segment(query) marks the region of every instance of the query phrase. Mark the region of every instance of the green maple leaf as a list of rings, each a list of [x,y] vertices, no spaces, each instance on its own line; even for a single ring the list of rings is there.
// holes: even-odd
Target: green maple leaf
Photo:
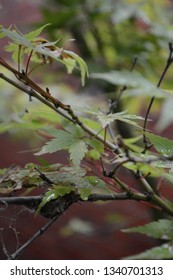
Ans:
[[[66,130],[46,129],[46,130],[50,135],[54,137],[54,138],[47,142],[36,155],[42,155],[48,153],[53,153],[60,150],[68,150],[70,154],[70,158],[75,165],[80,165],[81,160],[83,159],[85,155],[88,150],[88,147],[84,140],[84,132],[78,127],[74,125],[69,125],[66,129]]]

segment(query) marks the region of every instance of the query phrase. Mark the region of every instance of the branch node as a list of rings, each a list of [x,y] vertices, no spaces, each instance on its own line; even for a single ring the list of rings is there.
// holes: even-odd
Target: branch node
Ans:
[[[40,178],[45,182],[49,184],[53,184],[53,182],[44,174],[36,167],[33,168],[38,172]]]
[[[153,200],[154,192],[150,191],[152,192],[146,192],[144,193],[147,198],[147,201],[152,201]]]

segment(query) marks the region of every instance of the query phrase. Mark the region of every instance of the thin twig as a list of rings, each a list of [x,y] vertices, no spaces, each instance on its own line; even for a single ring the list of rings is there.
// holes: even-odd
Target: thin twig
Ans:
[[[147,110],[145,117],[143,128],[143,133],[144,131],[143,137],[144,149],[142,153],[145,153],[152,145],[148,143],[147,137],[146,137],[145,133],[147,125],[148,119],[151,109],[152,106],[155,99],[155,96],[152,96],[149,104]],[[157,88],[159,88],[169,68],[173,61],[173,47],[172,43],[169,43],[169,54],[166,65],[162,73],[158,83],[157,86]]]
[[[33,50],[31,50],[31,51],[28,58],[26,66],[26,70],[25,71],[26,75],[28,75],[29,64],[33,53]]]
[[[1,197],[0,200],[0,204],[4,204],[5,203],[6,205],[11,204],[19,205],[23,205],[27,206],[31,204],[29,203],[37,203],[41,202],[42,197],[44,196],[41,195],[37,195],[39,196],[26,196],[12,197],[14,196],[10,197]]]
[[[132,64],[130,70],[131,73],[134,69],[138,61],[138,57],[139,56],[135,55],[132,60]]]
[[[120,101],[121,98],[123,94],[127,89],[128,87],[125,85],[123,85],[120,89],[120,91],[118,93],[116,98],[110,103],[109,110],[107,114],[114,113],[115,109]],[[137,63],[138,59],[139,58],[135,55],[132,61],[131,67],[130,69],[130,73],[133,72],[134,69]]]
[[[38,173],[40,178],[45,182],[51,185],[53,184],[53,181],[52,181],[44,174],[38,169],[39,168],[35,166],[34,168]]]
[[[50,220],[40,229],[25,243],[17,250],[16,251],[16,252],[12,254],[8,254],[8,259],[14,260],[15,259],[21,254],[24,249],[25,249],[35,240],[47,230],[57,219],[60,215],[61,214],[58,214]]]
[[[61,108],[55,108],[55,106],[47,100],[38,94],[35,90],[26,88],[26,86],[20,85],[16,82],[9,78],[5,75],[1,73],[0,74],[0,78],[1,78],[10,84],[19,89],[30,97],[34,97],[44,104],[69,121],[75,124],[75,123],[74,119],[61,110]],[[93,130],[87,126],[82,123],[80,126],[85,132],[99,141],[103,143],[104,143],[104,137],[103,137]],[[120,150],[117,148],[117,144],[112,143],[107,140],[106,141],[106,146],[112,150],[116,151],[116,153],[119,153]]]
[[[8,260],[10,257],[10,256],[6,248],[2,234],[2,230],[0,230],[0,238],[2,246],[2,250],[4,254],[7,258]]]
[[[18,50],[18,70],[20,73],[20,64],[21,50],[21,45],[19,45]]]
[[[59,107],[63,110],[67,112],[67,114],[69,114],[73,120],[75,124],[77,124],[80,126],[82,126],[82,124],[78,117],[76,116],[70,106],[65,104],[51,95],[49,91],[49,93],[45,90],[41,88],[41,87],[28,77],[26,73],[24,71],[20,72],[7,63],[2,59],[0,57],[0,64],[13,73],[18,80],[24,84],[29,86],[31,89],[35,91],[44,98],[52,103],[55,107],[55,108],[59,108]]]
[[[1,73],[0,74],[0,78],[1,78],[7,82],[20,90],[25,93],[30,97],[34,97],[41,102],[59,114],[63,117],[70,121],[74,123],[74,120],[68,116],[68,115],[58,108],[55,108],[52,103],[51,103],[47,100],[41,96],[32,89],[28,89],[26,86],[20,85],[16,82],[11,79],[5,75]]]

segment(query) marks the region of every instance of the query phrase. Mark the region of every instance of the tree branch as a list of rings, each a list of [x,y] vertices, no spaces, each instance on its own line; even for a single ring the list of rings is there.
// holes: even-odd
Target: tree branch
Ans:
[[[74,119],[67,115],[67,113],[63,112],[64,111],[60,108],[57,108],[51,103],[36,92],[35,90],[26,88],[26,86],[20,85],[16,82],[6,76],[2,73],[0,73],[0,78],[4,80],[10,84],[17,88],[28,95],[30,97],[34,97],[41,102],[69,121],[75,123]],[[99,141],[103,143],[105,142],[103,137],[100,135],[98,133],[87,126],[81,123],[80,122],[80,126],[85,132]],[[117,152],[115,153],[122,153],[121,149],[119,148],[117,144],[116,145],[106,140],[106,147]]]
[[[8,257],[8,259],[13,260],[17,258],[23,251],[25,249],[35,240],[47,230],[57,219],[60,215],[61,214],[58,214],[55,216],[50,220],[40,229],[25,243],[18,249],[12,254],[9,254],[7,251],[6,254]]]
[[[173,215],[173,210],[166,201],[155,194],[145,193],[143,194],[138,192],[132,191],[128,192],[117,193],[105,194],[91,194],[88,198],[88,200],[82,200],[79,194],[72,192],[61,197],[58,197],[57,199],[49,201],[41,210],[39,214],[47,218],[51,218],[55,216],[57,213],[61,214],[72,204],[76,202],[88,202],[103,201],[124,200],[147,201],[151,202],[150,203],[155,205],[162,209],[167,213],[171,215]],[[21,205],[25,206],[34,210],[36,210],[39,204],[40,204],[43,197],[42,195],[38,196],[18,197],[6,197],[0,198],[0,204],[4,204],[9,205],[13,204],[17,205]]]
[[[143,142],[145,146],[143,152],[144,153],[153,145],[149,144],[147,138],[145,134],[146,129],[149,115],[151,110],[151,108],[154,102],[155,98],[155,96],[152,96],[149,104],[147,110],[144,122],[143,129],[144,134],[143,135]],[[159,80],[158,85],[157,83],[157,88],[159,88],[169,68],[173,62],[173,47],[172,43],[169,43],[169,53],[167,61],[164,69]]]
[[[59,197],[55,200],[49,202],[40,210],[40,214],[44,216],[50,220],[40,229],[26,242],[18,249],[12,254],[7,251],[5,246],[1,234],[1,241],[3,245],[3,250],[8,259],[16,259],[23,251],[25,249],[35,240],[49,228],[72,204],[79,201],[86,202],[82,200],[78,194],[73,193],[67,194],[62,197]],[[158,196],[154,195],[150,198],[147,195],[135,192],[123,192],[125,193],[102,194],[92,194],[89,196],[87,201],[92,202],[102,200],[100,201],[122,200],[126,200],[147,201],[150,199],[153,204],[159,206],[164,209],[166,213],[173,215],[173,209],[169,208],[166,202],[165,202],[160,198]],[[36,208],[39,204],[41,202],[42,196],[30,196],[26,197],[8,197],[0,198],[0,204],[7,204],[24,205],[28,207],[32,207]]]

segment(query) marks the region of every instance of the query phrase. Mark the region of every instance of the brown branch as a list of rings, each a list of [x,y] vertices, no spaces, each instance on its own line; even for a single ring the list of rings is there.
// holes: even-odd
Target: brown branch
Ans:
[[[148,183],[147,188],[148,192],[144,193],[135,192],[128,188],[125,184],[115,177],[116,179],[116,183],[120,185],[125,191],[120,193],[100,194],[91,194],[86,201],[82,200],[79,194],[72,192],[71,193],[58,198],[47,203],[41,210],[39,214],[47,218],[51,218],[58,214],[62,214],[70,205],[76,202],[86,202],[103,201],[124,200],[147,201],[157,206],[161,209],[164,209],[165,212],[173,216],[173,209],[166,201],[155,194],[150,192],[152,190]],[[18,205],[22,205],[32,209],[36,210],[41,201],[43,197],[42,195],[38,196],[18,197],[6,197],[0,198],[0,204],[4,204],[9,205],[13,204]],[[146,186],[147,181],[142,177],[141,182]]]
[[[5,75],[2,73],[0,73],[0,78],[1,78],[7,82],[20,90],[25,93],[30,97],[34,97],[41,102],[69,121],[75,124],[75,122],[73,118],[72,118],[65,112],[60,108],[55,108],[55,106],[47,100],[40,95],[34,90],[33,89],[29,89],[25,86],[24,85],[20,85],[16,82],[9,78]],[[80,123],[80,127],[88,134],[96,139],[101,142],[104,143],[104,138],[95,131],[90,128],[82,123]],[[117,154],[122,153],[121,149],[119,148],[117,144],[112,143],[107,140],[106,139],[106,144],[107,148],[112,149],[110,150],[116,151]]]
[[[24,84],[28,86],[39,94],[44,98],[52,103],[55,107],[56,108],[60,108],[65,111],[70,115],[74,122],[80,126],[82,125],[81,121],[79,119],[74,113],[70,106],[65,104],[51,95],[50,93],[43,89],[27,76],[27,75],[24,71],[20,72],[14,68],[2,59],[0,57],[0,64],[14,74],[17,79]]]
[[[12,197],[6,197],[0,198],[0,204],[4,204],[4,203],[8,205],[14,204],[17,205],[21,205],[30,207],[31,203],[36,204],[38,205],[41,201],[43,197],[42,195],[37,195],[39,196],[30,196]],[[91,201],[89,202],[101,200],[103,201],[116,200],[121,200],[132,199],[132,197],[130,196],[128,196],[127,192],[123,192],[124,193],[101,194],[92,194],[89,196],[87,201]],[[136,194],[135,196],[134,196],[136,200],[147,200],[145,195],[137,193]],[[81,201],[83,201],[77,193],[73,198],[74,202]]]
[[[56,214],[58,215],[55,216],[50,220],[40,229],[25,243],[12,254],[9,254],[6,250],[5,252],[8,257],[9,260],[13,260],[17,258],[24,250],[25,249],[35,240],[47,230],[57,219],[60,215]]]
[[[70,121],[74,123],[73,119],[72,119],[65,113],[58,108],[55,108],[52,103],[51,103],[47,100],[41,96],[35,91],[31,89],[28,89],[26,86],[20,85],[16,82],[6,76],[2,73],[0,73],[0,78],[4,80],[13,86],[17,88],[28,95],[30,97],[34,97],[41,102],[59,114],[63,117]]]

